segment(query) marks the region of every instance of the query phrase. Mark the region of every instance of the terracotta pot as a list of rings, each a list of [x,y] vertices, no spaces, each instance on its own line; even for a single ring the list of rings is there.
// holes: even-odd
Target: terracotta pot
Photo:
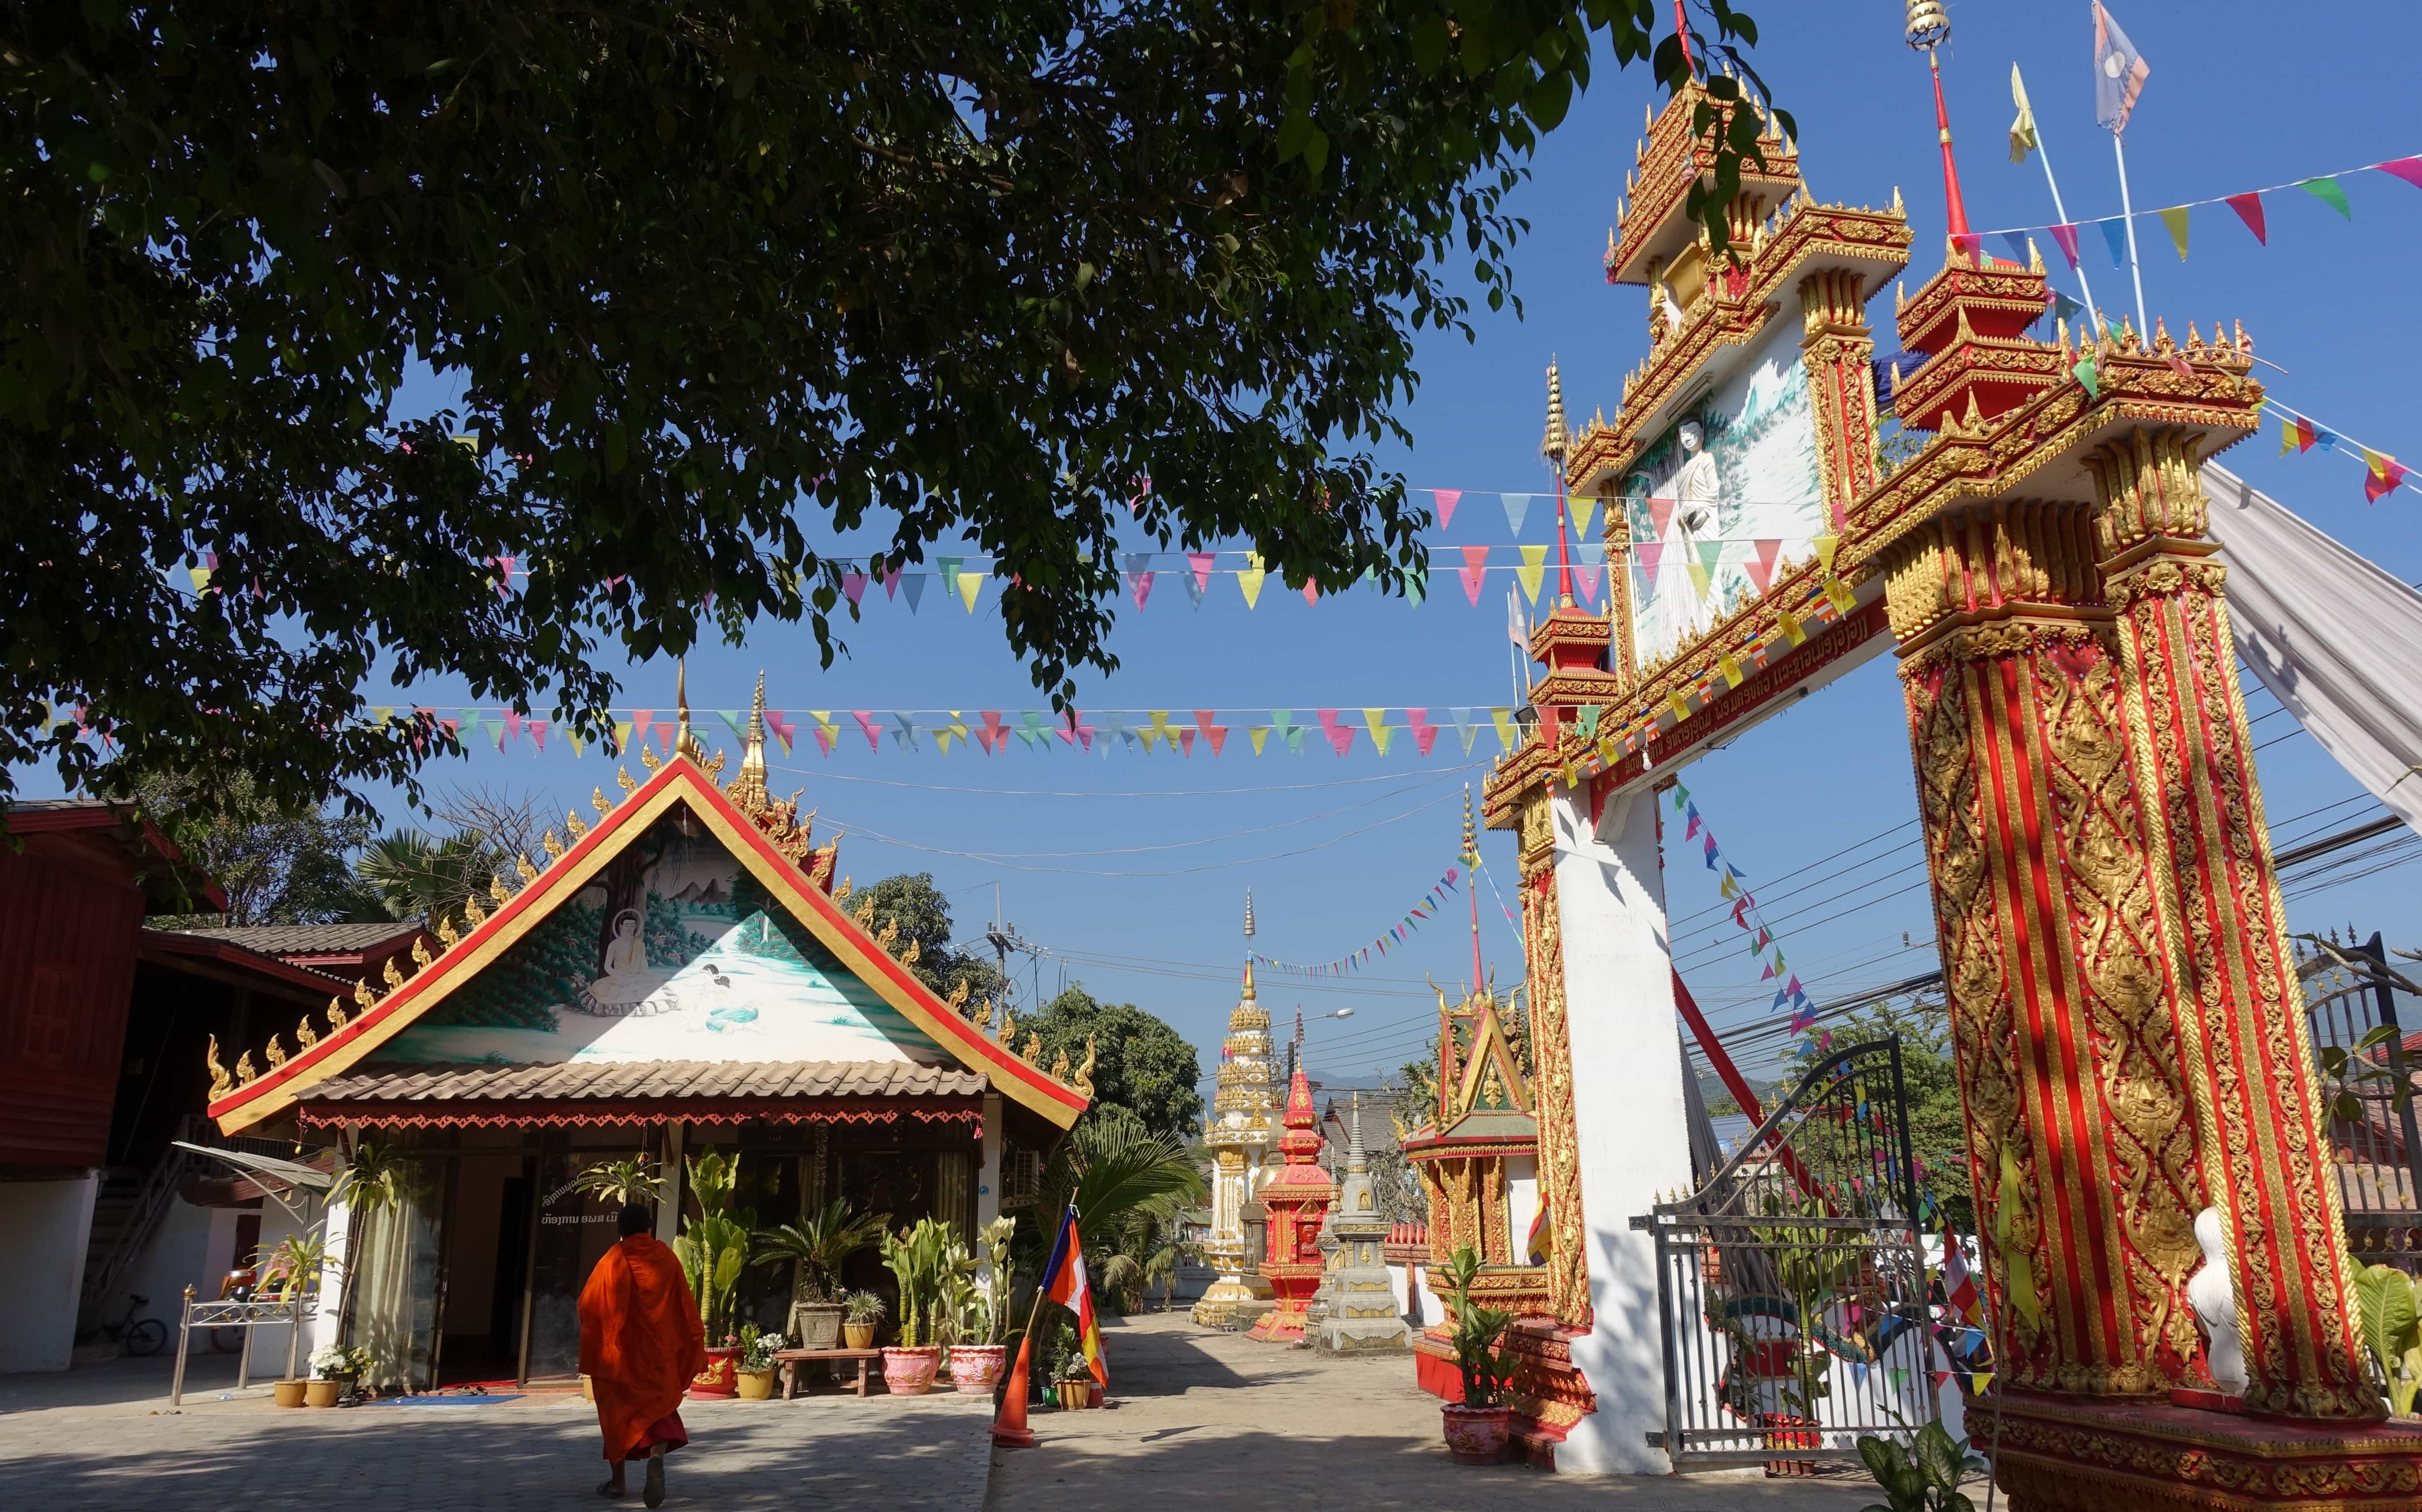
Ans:
[[[913,1348],[886,1347],[883,1351],[883,1367],[888,1389],[895,1395],[920,1395],[932,1389],[940,1362],[940,1350],[936,1346]]]
[[[1080,1410],[1093,1408],[1096,1383],[1089,1378],[1059,1381],[1055,1385],[1060,1404],[1063,1410]]]
[[[1002,1375],[1006,1362],[1006,1347],[1000,1345],[982,1346],[953,1345],[949,1352],[949,1368],[954,1391],[962,1394],[987,1395],[993,1392]]]
[[[277,1408],[301,1408],[305,1402],[307,1382],[302,1379],[282,1379],[273,1382],[273,1399]]]
[[[777,1367],[769,1366],[762,1370],[741,1370],[736,1375],[737,1395],[746,1400],[767,1400],[773,1396],[777,1375]]]
[[[841,1329],[846,1347],[853,1349],[865,1349],[873,1347],[877,1325],[872,1322],[864,1323],[845,1322]]]
[[[727,1398],[737,1394],[736,1363],[741,1352],[737,1347],[707,1348],[708,1368],[695,1377],[688,1392],[689,1396],[700,1398]]]
[[[1474,1409],[1449,1403],[1441,1408],[1445,1441],[1455,1462],[1468,1464],[1497,1464],[1502,1460],[1509,1437],[1511,1408],[1503,1407]]]
[[[335,1379],[313,1379],[304,1383],[303,1404],[308,1408],[322,1409],[335,1407],[343,1391],[344,1383]]]
[[[841,1327],[842,1310],[839,1302],[793,1302],[791,1314],[791,1332],[799,1339],[799,1347],[810,1350],[826,1350],[839,1347]]]

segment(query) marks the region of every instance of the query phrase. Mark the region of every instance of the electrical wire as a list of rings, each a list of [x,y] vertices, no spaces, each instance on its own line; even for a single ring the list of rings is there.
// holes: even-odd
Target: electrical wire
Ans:
[[[976,795],[1086,798],[1181,797],[1262,794],[1335,788],[1405,780],[1403,773],[1316,782],[1213,789],[1120,791],[1008,790],[913,782],[844,774],[821,769],[774,765],[769,770],[811,777],[818,780],[863,783],[931,792],[962,793]],[[1441,776],[1484,768],[1487,763],[1470,763],[1439,771]]]
[[[1131,871],[1023,865],[994,855],[928,845],[890,837],[860,826],[849,827],[849,832],[863,839],[920,852],[980,860],[1022,872],[1102,876],[1151,878],[1185,875],[1259,864],[1311,854],[1364,833],[1413,817],[1450,801],[1456,795],[1447,794],[1400,813],[1294,850],[1257,857],[1160,871]]]

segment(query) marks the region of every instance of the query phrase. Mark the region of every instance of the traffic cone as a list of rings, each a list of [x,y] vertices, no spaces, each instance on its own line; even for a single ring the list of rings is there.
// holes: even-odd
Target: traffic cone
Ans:
[[[1029,1351],[1030,1340],[1021,1339],[1020,1347],[1004,1388],[1000,1406],[991,1430],[992,1442],[997,1446],[1020,1448],[1037,1446],[1036,1438],[1028,1426]]]

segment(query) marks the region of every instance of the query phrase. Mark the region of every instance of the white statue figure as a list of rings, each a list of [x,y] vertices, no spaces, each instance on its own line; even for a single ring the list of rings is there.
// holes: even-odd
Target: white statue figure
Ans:
[[[1679,427],[1676,441],[1687,458],[1673,477],[1672,484],[1677,503],[1676,515],[1687,546],[1693,538],[1704,537],[1716,527],[1716,508],[1721,491],[1721,482],[1715,459],[1706,451],[1704,429],[1698,420],[1684,420]]]
[[[1713,574],[1701,560],[1701,543],[1720,527],[1718,507],[1722,487],[1716,460],[1705,448],[1705,431],[1699,420],[1683,420],[1675,438],[1685,459],[1669,480],[1675,502],[1673,521],[1676,531],[1668,555],[1666,581],[1673,586],[1659,596],[1664,600],[1664,645],[1671,649],[1706,631],[1722,606],[1712,582],[1703,595],[1694,566]]]
[[[2194,1233],[2204,1257],[2204,1263],[2187,1282],[2188,1298],[2208,1338],[2207,1363],[2217,1386],[2225,1395],[2241,1396],[2249,1385],[2238,1324],[2238,1308],[2225,1249],[2222,1219],[2217,1207],[2206,1207],[2194,1219]]]

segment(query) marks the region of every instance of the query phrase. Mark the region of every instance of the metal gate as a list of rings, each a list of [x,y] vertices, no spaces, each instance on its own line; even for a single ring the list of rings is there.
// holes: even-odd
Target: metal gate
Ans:
[[[2408,1026],[2416,1018],[2408,978],[2388,967],[2380,934],[2360,945],[2299,941],[2298,967],[2305,996],[2308,1028],[2320,1062],[2319,1070],[2351,1251],[2367,1263],[2389,1263],[2412,1270],[2422,1258],[2422,1143],[2414,1092],[2421,1039]],[[2408,996],[2401,1025],[2398,995]]]
[[[1855,1457],[1861,1434],[1908,1435],[1936,1415],[1926,1265],[1913,1217],[1917,1205],[1898,1041],[1894,1038],[1842,1049],[1817,1064],[1698,1191],[1633,1221],[1655,1236],[1668,1422],[1660,1442],[1676,1468]]]

